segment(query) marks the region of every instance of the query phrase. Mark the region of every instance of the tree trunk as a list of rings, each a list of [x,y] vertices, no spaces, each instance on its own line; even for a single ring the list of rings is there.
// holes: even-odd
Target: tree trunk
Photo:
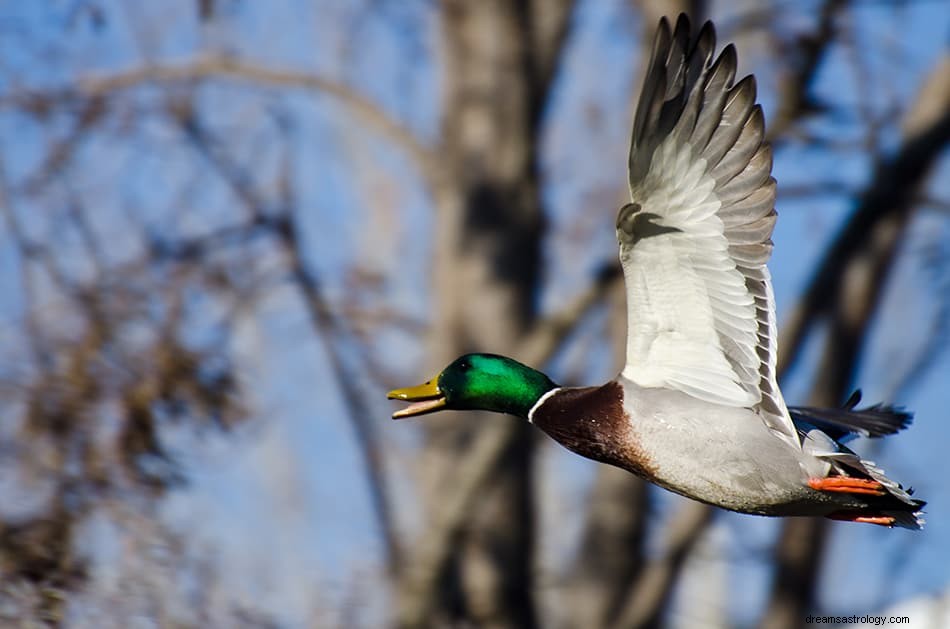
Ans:
[[[441,13],[441,57],[444,61],[441,163],[444,175],[436,186],[434,285],[436,317],[431,346],[435,370],[467,351],[510,353],[535,320],[535,298],[539,289],[543,219],[540,203],[537,157],[540,104],[549,84],[572,2],[545,3],[544,8],[510,0],[490,0],[483,2],[445,1]],[[526,422],[506,432],[500,459],[486,478],[486,486],[438,580],[437,619],[469,622],[482,627],[537,627],[532,578],[534,559],[533,432]],[[453,478],[452,472],[478,432],[488,429],[492,423],[518,421],[506,416],[468,414],[428,423],[423,466],[425,494],[432,509],[452,487],[438,481]]]

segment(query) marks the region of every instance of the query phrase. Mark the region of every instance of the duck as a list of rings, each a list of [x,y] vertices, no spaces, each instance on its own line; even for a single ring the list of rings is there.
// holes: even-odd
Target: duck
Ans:
[[[913,416],[899,407],[877,405],[858,410],[859,391],[841,408],[787,407],[778,385],[776,307],[768,265],[775,222],[776,181],[772,176],[772,156],[752,74],[736,82],[737,54],[731,43],[715,56],[716,33],[709,21],[694,36],[689,19],[681,14],[672,29],[665,17],[659,22],[633,123],[628,169],[630,200],[617,211],[616,232],[626,294],[627,328],[625,366],[614,379],[600,386],[562,387],[547,375],[509,357],[488,353],[466,353],[425,383],[388,392],[388,398],[409,403],[392,414],[399,420],[446,410],[482,410],[512,415],[527,421],[575,454],[623,469],[676,494],[731,511],[766,516],[813,516],[890,527],[921,529],[923,502],[845,444],[856,436],[881,437],[905,429]]]

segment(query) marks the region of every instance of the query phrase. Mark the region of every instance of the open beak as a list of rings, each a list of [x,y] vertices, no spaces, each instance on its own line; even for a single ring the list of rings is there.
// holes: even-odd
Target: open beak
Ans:
[[[400,419],[435,412],[443,408],[447,402],[439,389],[437,377],[430,380],[420,385],[390,391],[387,395],[388,399],[404,400],[412,403],[409,406],[393,413],[392,419]]]

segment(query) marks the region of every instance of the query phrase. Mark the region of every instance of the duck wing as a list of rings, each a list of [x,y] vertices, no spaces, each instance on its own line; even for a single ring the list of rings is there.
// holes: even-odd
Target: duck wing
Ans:
[[[642,386],[675,389],[702,400],[725,405],[755,408],[771,430],[791,444],[801,444],[776,382],[776,330],[774,298],[767,264],[772,248],[771,236],[775,222],[775,180],[771,177],[772,153],[764,135],[764,120],[752,75],[735,83],[736,52],[730,44],[714,59],[715,31],[708,21],[693,39],[688,18],[681,15],[672,31],[666,19],[660,23],[635,117],[629,159],[630,203],[619,209],[617,231],[627,295],[628,323],[627,356],[623,376]]]

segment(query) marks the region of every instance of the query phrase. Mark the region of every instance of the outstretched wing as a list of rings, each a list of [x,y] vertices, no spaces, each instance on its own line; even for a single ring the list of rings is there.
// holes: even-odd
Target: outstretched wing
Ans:
[[[627,293],[628,331],[625,377],[642,386],[671,388],[709,402],[757,409],[770,428],[789,443],[800,444],[776,382],[776,331],[774,302],[767,262],[772,251],[771,235],[775,221],[775,180],[771,177],[772,155],[764,136],[763,114],[756,102],[755,80],[751,75],[734,84],[737,57],[731,44],[714,61],[715,31],[709,21],[691,42],[689,20],[681,15],[672,34],[665,18],[660,24],[635,118],[629,162],[629,179],[632,202],[620,209],[616,224]]]

